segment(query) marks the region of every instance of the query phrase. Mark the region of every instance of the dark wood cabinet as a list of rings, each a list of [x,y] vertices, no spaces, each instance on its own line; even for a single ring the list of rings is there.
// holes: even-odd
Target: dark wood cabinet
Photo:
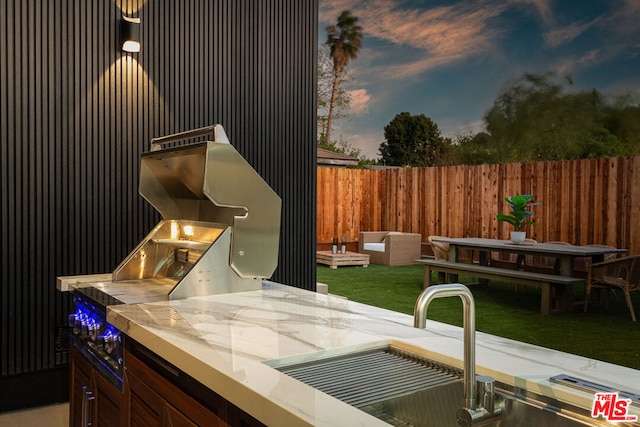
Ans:
[[[120,392],[116,387],[105,379],[85,358],[80,352],[72,347],[71,352],[70,378],[71,383],[70,390],[71,394],[70,403],[70,425],[76,427],[94,426],[119,427],[127,425],[127,403],[125,393]]]
[[[71,351],[70,426],[75,427],[97,426],[114,427],[162,426],[181,427],[205,426],[210,427],[264,427],[264,425],[217,394],[158,357],[147,349],[134,343],[128,343],[125,353],[125,372],[124,389],[122,393],[100,374],[80,352],[73,347]]]
[[[155,371],[131,353],[126,353],[126,376],[130,399],[130,427],[151,425],[164,426],[197,426],[228,427],[227,401],[218,396],[209,399],[206,407]]]

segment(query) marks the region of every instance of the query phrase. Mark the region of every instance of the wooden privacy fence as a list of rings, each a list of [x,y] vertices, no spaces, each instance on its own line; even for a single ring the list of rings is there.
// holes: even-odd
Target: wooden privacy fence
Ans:
[[[425,242],[429,235],[440,235],[453,237],[480,237],[508,239],[510,226],[495,220],[496,213],[509,211],[503,197],[516,194],[534,194],[541,205],[533,208],[538,226],[526,226],[527,235],[539,241],[564,241],[575,244],[606,244],[629,249],[630,253],[640,253],[640,157],[547,162],[377,170],[366,170],[319,167],[317,177],[317,243],[329,243],[334,236],[355,243],[360,231],[390,230],[421,233]]]

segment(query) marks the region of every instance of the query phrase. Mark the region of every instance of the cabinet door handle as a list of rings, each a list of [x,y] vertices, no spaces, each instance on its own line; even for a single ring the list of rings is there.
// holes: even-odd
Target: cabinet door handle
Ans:
[[[87,386],[83,386],[83,395],[81,407],[82,411],[81,420],[82,427],[83,426],[89,427],[93,425],[93,402],[96,396],[93,396],[93,392],[89,390]]]

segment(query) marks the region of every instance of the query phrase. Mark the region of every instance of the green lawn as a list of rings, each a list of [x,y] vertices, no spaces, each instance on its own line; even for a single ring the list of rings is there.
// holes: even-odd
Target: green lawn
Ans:
[[[523,294],[520,288],[517,293],[513,284],[493,282],[487,287],[471,286],[476,306],[476,330],[492,334],[634,368],[640,370],[640,322],[633,322],[626,307],[622,293],[618,291],[618,300],[612,297],[608,309],[598,305],[590,305],[587,314],[577,307],[571,312],[558,315],[540,316],[540,290],[528,286]],[[317,266],[317,281],[328,284],[330,293],[347,297],[351,300],[412,315],[415,302],[422,289],[423,277],[423,265],[392,267],[371,264],[368,268],[356,267],[341,267],[334,270],[322,265]],[[458,326],[462,326],[462,304],[459,298],[436,299],[429,307],[428,318]],[[638,315],[640,315],[640,295],[634,293],[633,299]],[[464,283],[470,282],[470,278],[461,276],[460,281]],[[576,293],[584,293],[581,288]]]

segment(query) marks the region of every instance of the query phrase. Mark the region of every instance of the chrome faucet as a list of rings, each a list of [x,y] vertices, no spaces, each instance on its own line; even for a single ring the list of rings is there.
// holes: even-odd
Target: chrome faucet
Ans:
[[[457,423],[462,426],[469,426],[478,421],[499,413],[499,409],[494,409],[494,398],[493,379],[489,377],[479,377],[479,383],[483,388],[481,399],[485,406],[479,405],[476,397],[477,389],[475,371],[475,305],[473,295],[467,287],[461,284],[442,284],[428,287],[421,293],[416,302],[414,313],[414,327],[424,329],[426,325],[427,309],[430,303],[437,298],[459,296],[463,302],[464,364],[464,374],[463,378],[465,406],[457,412]]]

